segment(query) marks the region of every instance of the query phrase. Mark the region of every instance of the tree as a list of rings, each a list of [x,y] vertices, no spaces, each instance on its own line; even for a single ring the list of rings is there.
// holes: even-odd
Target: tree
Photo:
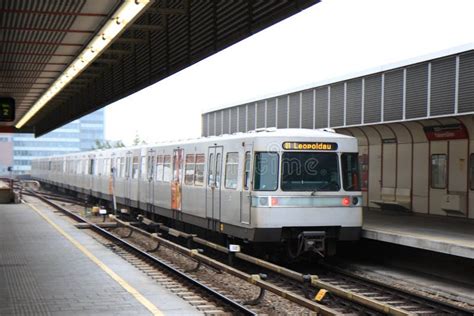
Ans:
[[[95,142],[95,146],[91,149],[95,150],[100,149],[105,149],[118,148],[125,147],[124,143],[121,140],[112,142],[108,140],[100,141],[101,140],[96,140]]]
[[[144,140],[142,140],[138,134],[138,132],[136,131],[134,139],[132,145],[135,146],[142,144],[142,145],[146,145],[148,143]]]

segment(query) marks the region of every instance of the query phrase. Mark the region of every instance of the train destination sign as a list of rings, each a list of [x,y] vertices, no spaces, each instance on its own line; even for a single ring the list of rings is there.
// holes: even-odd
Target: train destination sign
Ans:
[[[338,144],[337,143],[327,142],[285,142],[282,144],[282,148],[286,150],[337,150],[338,146]]]
[[[0,97],[0,122],[10,122],[14,121],[15,117],[15,102],[13,98],[10,98]]]

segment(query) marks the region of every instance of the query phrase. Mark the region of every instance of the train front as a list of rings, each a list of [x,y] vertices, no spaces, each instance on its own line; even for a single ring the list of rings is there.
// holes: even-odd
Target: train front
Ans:
[[[313,252],[323,256],[335,255],[337,241],[357,240],[360,238],[362,222],[362,200],[358,162],[358,153],[357,140],[353,137],[322,131],[310,131],[300,132],[304,135],[295,135],[288,131],[288,136],[261,138],[254,143],[253,184],[251,204],[253,225],[255,229],[254,241],[284,242],[289,257],[296,257],[308,252]]]

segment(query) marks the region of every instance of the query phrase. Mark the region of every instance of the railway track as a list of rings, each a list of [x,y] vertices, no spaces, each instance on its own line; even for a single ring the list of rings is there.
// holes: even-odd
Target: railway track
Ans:
[[[179,245],[174,245],[169,241],[116,218],[119,225],[144,236],[188,255],[197,261],[227,272],[228,269],[235,270],[234,274],[247,274],[241,278],[250,278],[249,281],[263,289],[272,290],[284,297],[292,296],[293,302],[306,303],[306,307],[321,314],[330,315],[473,315],[473,311],[406,291],[355,275],[343,270],[323,265],[314,270],[314,274],[306,274],[288,269],[242,253],[233,254],[238,260],[234,260],[235,266],[223,269],[221,265],[228,260],[229,249],[197,237],[158,224],[160,228],[176,239],[181,237],[186,240],[207,248],[206,254],[215,253],[211,258]],[[313,300],[321,290],[326,290],[327,294],[316,304]],[[251,279],[254,275],[262,274],[266,275],[266,280]],[[253,308],[253,313],[260,313],[259,308]],[[175,266],[173,268],[179,270],[183,273],[183,269]],[[172,262],[167,262],[168,265],[173,266]],[[118,253],[123,256],[123,252]],[[178,287],[178,291],[183,291]]]
[[[66,215],[75,221],[79,223],[87,224],[89,229],[101,237],[102,242],[143,271],[145,271],[154,279],[177,292],[177,294],[197,306],[197,308],[206,314],[226,314],[257,315],[254,311],[216,291],[179,270],[167,263],[151,255],[124,239],[117,236],[93,223],[40,195],[32,191],[28,191],[31,195]]]

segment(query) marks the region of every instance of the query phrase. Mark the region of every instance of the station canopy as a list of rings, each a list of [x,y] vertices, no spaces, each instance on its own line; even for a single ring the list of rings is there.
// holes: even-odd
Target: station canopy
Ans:
[[[82,0],[68,1],[46,0],[1,0],[0,5],[0,98],[11,98],[15,100],[16,108],[14,121],[0,123],[0,132],[33,132],[39,136],[159,81],[320,1],[318,0],[269,1],[239,0],[166,1],[132,0]]]

